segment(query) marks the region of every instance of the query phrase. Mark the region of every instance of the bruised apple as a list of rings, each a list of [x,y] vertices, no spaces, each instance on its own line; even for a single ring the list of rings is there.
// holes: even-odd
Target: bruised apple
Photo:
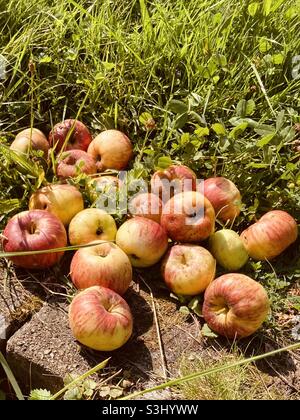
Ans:
[[[157,263],[165,253],[168,247],[168,238],[165,230],[158,223],[153,221],[153,220],[142,217],[134,217],[134,218],[127,220],[118,230],[116,237],[116,243],[128,256],[131,262],[134,267],[148,267]]]
[[[57,176],[62,179],[65,179],[70,177],[74,177],[80,173],[84,173],[89,175],[93,174],[97,172],[96,163],[92,157],[85,152],[81,150],[69,150],[69,151],[62,153],[58,160],[57,171]]]
[[[204,181],[204,195],[211,203],[214,208],[216,214],[216,218],[222,220],[223,222],[232,221],[240,214],[241,200],[241,195],[238,189],[233,182],[226,178],[222,177],[217,177],[213,178],[210,178]]]
[[[166,203],[163,209],[161,220],[161,224],[165,229],[172,240],[180,242],[196,242],[201,241],[209,237],[213,233],[215,225],[215,213],[213,208],[209,201],[199,192],[189,191],[177,194]]]
[[[91,143],[88,148],[88,153],[97,161],[97,165],[98,171],[103,171],[107,169],[113,169],[120,170],[125,169],[129,161],[133,155],[133,149],[132,144],[130,140],[125,134],[120,131],[111,129],[101,132]]]
[[[211,253],[201,246],[188,244],[181,244],[179,245],[174,245],[163,259],[162,268],[162,273],[165,283],[174,293],[182,295],[196,295],[203,292],[211,282],[214,279],[216,267],[216,262]]]
[[[298,228],[295,219],[287,212],[279,210],[272,210],[264,215],[255,223],[242,232],[241,239],[250,257],[256,260],[264,260],[266,259],[271,260],[279,255],[294,242],[296,241],[298,234]]]
[[[216,232],[210,237],[209,242],[210,250],[216,259],[219,264],[224,268],[230,271],[236,271],[245,265],[248,260],[249,256],[239,235],[235,231],[228,229],[223,229]]]
[[[5,252],[15,252],[38,251],[65,247],[67,244],[67,235],[64,227],[61,221],[55,215],[43,210],[32,210],[30,211],[24,211],[16,215],[10,219],[5,228],[3,234],[3,248]],[[63,255],[63,252],[51,252],[45,253],[11,257],[9,258],[15,265],[29,269],[42,269],[50,267],[57,263]]]
[[[91,246],[79,249],[74,255],[71,263],[70,274],[73,284],[79,289],[85,289],[91,286],[98,285],[109,288],[122,295],[127,291],[132,279],[132,267],[129,258],[117,245],[107,242],[99,243],[99,241],[90,242]]]
[[[112,216],[103,210],[95,208],[89,208],[81,211],[74,216],[69,225],[68,231],[69,235],[69,240],[71,245],[80,245],[88,243],[97,240],[101,240],[114,241],[116,236],[117,229],[116,224]]]
[[[158,196],[154,194],[150,193],[140,193],[133,197],[129,204],[129,211],[132,216],[139,216],[151,219],[156,222],[160,224],[161,215],[163,206],[162,202]]]
[[[176,194],[186,191],[196,191],[197,179],[196,174],[189,168],[183,165],[172,165],[167,168],[168,169],[156,171],[153,175],[151,179],[151,192],[157,195],[161,198],[163,202],[166,202]]]
[[[231,338],[240,338],[249,336],[258,330],[268,315],[270,307],[268,296],[265,290],[260,284],[249,277],[238,273],[231,273],[219,277],[210,284],[205,292],[202,313],[209,327],[218,334]]]
[[[37,209],[46,210],[56,216],[62,221],[64,225],[68,225],[72,218],[80,211],[84,209],[84,204],[82,195],[76,187],[66,184],[50,184],[42,188],[33,193],[29,201],[29,210]]]
[[[132,334],[133,324],[132,314],[128,305],[124,299],[115,292],[107,288],[99,286],[94,286],[78,293],[73,300],[69,308],[69,322],[71,330],[76,340],[82,344],[92,349],[102,351],[110,351],[118,349],[126,343]]]
[[[67,140],[67,143],[64,148],[64,150],[70,150],[77,149],[87,151],[88,147],[92,140],[91,134],[86,126],[81,122],[77,120],[73,119],[68,119],[64,121],[55,125],[49,135],[48,139],[51,147],[55,147],[56,151],[60,151],[64,145]]]
[[[11,145],[10,149],[16,152],[22,153],[26,154],[31,148],[34,150],[41,150],[46,158],[48,153],[49,148],[49,144],[47,139],[43,132],[38,129],[34,128],[28,128],[18,133]]]

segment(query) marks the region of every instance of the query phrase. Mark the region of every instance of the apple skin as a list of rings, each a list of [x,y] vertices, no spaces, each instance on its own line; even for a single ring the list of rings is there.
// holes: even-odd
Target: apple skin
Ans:
[[[30,148],[30,143],[33,150],[41,150],[46,158],[47,157],[49,148],[49,144],[47,139],[43,132],[38,129],[34,128],[28,128],[19,132],[10,146],[10,149],[16,152],[22,153],[26,154]]]
[[[132,334],[133,324],[133,318],[129,306],[123,298],[113,291],[100,286],[95,286],[82,291],[75,296],[69,308],[69,324],[74,337],[82,344],[92,349],[100,351],[112,351],[118,349],[126,343]]]
[[[214,208],[216,214],[216,218],[224,222],[230,221],[234,221],[236,217],[240,214],[241,200],[241,195],[238,189],[233,182],[226,178],[222,177],[216,177],[214,178],[210,178],[204,181],[204,195],[211,203]]]
[[[95,245],[79,249],[74,255],[71,263],[70,274],[73,284],[79,289],[85,289],[95,285],[106,287],[121,295],[123,295],[127,290],[132,280],[132,267],[128,256],[115,244],[108,242],[99,243],[99,241],[94,241],[89,244],[95,243]]]
[[[166,203],[163,209],[161,220],[161,224],[166,230],[168,235],[173,241],[190,243],[188,242],[199,242],[209,237],[214,232],[215,222],[215,213],[213,208],[209,201],[202,195],[198,192],[190,191],[177,194]],[[200,215],[203,211],[203,216]]]
[[[279,255],[294,242],[295,242],[298,236],[298,228],[295,219],[287,212],[279,210],[273,210],[268,212],[264,215],[255,223],[242,232],[241,238],[248,253],[253,260],[271,260]]]
[[[125,134],[120,131],[116,130],[107,130],[100,133],[91,143],[88,148],[88,153],[97,161],[97,165],[98,171],[104,171],[107,169],[112,169],[121,170],[125,169],[128,163],[133,155],[133,149],[132,144],[130,140]]]
[[[95,208],[89,208],[81,211],[74,216],[69,225],[68,231],[69,235],[69,241],[71,245],[80,245],[88,243],[97,240],[114,241],[116,236],[117,231],[117,227],[113,217],[103,210]]]
[[[121,187],[122,183],[119,179],[118,177],[108,175],[106,176],[102,176],[90,179],[87,184],[87,188],[89,196],[92,202],[96,201],[99,196],[104,193],[109,193],[110,191],[114,193]]]
[[[162,274],[166,284],[172,292],[181,295],[196,295],[203,292],[215,277],[216,266],[216,262],[211,253],[201,246],[188,244],[180,244],[172,247],[164,258],[162,264]]]
[[[129,211],[132,216],[139,216],[147,218],[152,220],[160,224],[162,210],[163,206],[162,202],[158,196],[154,194],[150,193],[142,193],[136,195],[130,200],[129,205]]]
[[[60,220],[55,216],[48,212],[43,210],[34,210],[30,211],[24,211],[16,215],[10,219],[5,228],[3,234],[3,248],[5,252],[14,252],[35,251],[66,247],[67,243],[67,235],[64,227]],[[57,263],[65,252],[53,252],[51,253],[11,257],[10,259],[15,265],[29,269],[42,269],[50,267]]]
[[[57,176],[62,179],[66,179],[70,177],[71,178],[76,176],[78,172],[83,173],[90,175],[97,172],[96,163],[92,157],[88,153],[81,150],[70,150],[63,153],[58,160],[57,171]]]
[[[210,250],[213,255],[216,259],[219,265],[229,271],[237,271],[241,268],[247,263],[249,256],[239,235],[235,231],[228,229],[223,229],[219,231],[214,233],[209,239],[209,244]]]
[[[83,197],[76,187],[66,184],[51,184],[42,188],[33,193],[29,201],[29,210],[37,209],[46,210],[59,218],[64,225],[68,225],[73,217],[84,208]]]
[[[270,304],[266,290],[259,283],[247,276],[237,273],[231,273],[219,277],[210,284],[205,292],[202,313],[209,327],[215,332],[228,338],[240,338],[249,336],[258,330],[268,315],[270,308]]]
[[[168,247],[168,238],[164,229],[157,223],[150,219],[142,217],[134,217],[134,218],[127,220],[119,229],[116,236],[116,243],[128,256],[131,262],[134,267],[148,267],[157,263],[165,253]]]
[[[196,174],[189,168],[183,165],[172,165],[164,170],[156,171],[153,175],[151,179],[151,192],[159,196],[162,201],[166,202],[176,194],[186,191],[196,191],[197,179]],[[170,191],[169,185],[172,181],[171,189]]]
[[[56,145],[55,149],[57,152],[61,150],[63,146],[67,136],[70,130],[74,127],[73,131],[66,145],[64,150],[70,150],[77,149],[87,151],[89,145],[92,141],[92,137],[87,127],[81,122],[77,120],[73,119],[68,119],[64,121],[55,125],[50,133],[48,138],[50,146],[53,147]]]

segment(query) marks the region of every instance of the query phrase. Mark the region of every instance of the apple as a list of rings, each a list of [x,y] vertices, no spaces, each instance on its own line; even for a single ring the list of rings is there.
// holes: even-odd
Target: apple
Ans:
[[[295,219],[287,212],[279,210],[273,210],[268,212],[264,215],[255,223],[242,232],[241,239],[250,257],[256,260],[271,260],[279,255],[294,242],[296,241],[298,234],[298,228]]]
[[[18,133],[11,145],[10,149],[16,152],[22,153],[26,154],[30,149],[30,146],[34,150],[41,150],[46,158],[48,153],[49,148],[49,144],[47,139],[43,132],[38,129],[34,128],[28,128]]]
[[[98,197],[102,194],[114,193],[115,194],[122,184],[118,177],[117,177],[109,175],[105,176],[102,176],[90,179],[87,183],[87,187],[89,196],[92,201],[96,201]]]
[[[80,248],[74,255],[71,263],[70,274],[73,284],[79,289],[85,289],[89,287],[98,285],[101,286],[106,287],[122,295],[126,292],[132,280],[132,267],[129,259],[125,252],[120,249],[117,245],[109,242],[104,242],[94,241],[88,244],[91,246],[84,248]]]
[[[202,313],[209,327],[215,332],[228,338],[240,338],[249,336],[259,329],[269,313],[270,306],[268,296],[266,291],[260,284],[249,277],[238,273],[231,273],[219,277],[210,284],[205,292]]]
[[[163,206],[162,202],[158,196],[154,194],[150,193],[141,193],[136,195],[130,200],[129,205],[129,211],[132,216],[140,216],[151,219],[156,222],[160,224],[161,215]]]
[[[142,217],[135,217],[128,220],[118,229],[116,237],[116,243],[129,257],[131,262],[134,267],[148,267],[153,265],[159,261],[166,251],[168,247],[168,238],[164,229],[155,221]]]
[[[88,243],[97,240],[114,241],[116,236],[117,229],[116,224],[112,216],[103,210],[95,208],[88,208],[90,209],[85,209],[76,214],[70,222],[68,231],[69,235],[69,241],[71,245],[80,245]]]
[[[172,165],[167,168],[168,169],[156,171],[153,175],[151,179],[151,192],[157,195],[161,198],[163,202],[166,202],[176,194],[186,191],[196,191],[197,179],[196,174],[189,168],[183,165]]]
[[[188,244],[180,244],[172,247],[164,258],[162,265],[162,273],[165,283],[171,290],[173,292],[180,295],[196,295],[202,293],[215,277],[216,262],[211,253],[201,246]]]
[[[112,169],[121,170],[125,169],[129,161],[133,155],[133,151],[132,144],[130,140],[125,134],[120,131],[116,130],[107,130],[100,133],[91,143],[88,148],[88,153],[97,161],[97,165],[98,171],[104,171],[107,169]]]
[[[92,349],[102,351],[110,351],[118,349],[126,343],[132,334],[133,324],[132,314],[128,305],[124,299],[112,290],[99,286],[95,286],[82,291],[75,296],[69,307],[69,322],[71,330],[76,340],[82,344]]]
[[[230,221],[234,221],[236,217],[240,214],[241,200],[241,195],[238,189],[234,183],[228,179],[223,177],[216,177],[214,178],[210,178],[204,181],[204,195],[211,203],[214,208],[216,214],[216,218],[224,222]],[[201,184],[199,187],[201,188]]]
[[[166,230],[168,235],[173,241],[184,242],[196,242],[201,241],[209,237],[214,232],[215,220],[215,213],[213,208],[209,201],[204,196],[198,192],[190,191],[177,194],[166,203],[163,209],[161,220],[161,224]]]
[[[57,169],[57,176],[62,179],[65,179],[71,177],[75,177],[79,173],[83,173],[91,175],[97,172],[96,163],[92,157],[88,153],[81,150],[70,150],[61,154],[57,161],[58,162]]]
[[[216,259],[219,264],[224,268],[230,271],[236,271],[245,265],[248,260],[249,256],[239,235],[235,231],[228,229],[222,229],[211,236],[209,240],[210,251]]]
[[[62,221],[64,225],[68,225],[73,217],[84,208],[83,197],[76,187],[66,184],[50,184],[42,188],[33,193],[29,201],[29,210],[37,209],[46,210],[58,217]]]
[[[3,246],[4,252],[15,252],[38,251],[65,247],[67,244],[67,235],[64,226],[58,218],[49,212],[42,210],[33,210],[29,211],[24,211],[12,217],[8,222],[3,233]],[[29,269],[44,269],[52,266],[58,262],[65,252],[51,252],[49,253],[28,255],[11,257],[9,258],[15,265]]]
[[[68,119],[64,121],[55,125],[49,135],[48,139],[51,147],[55,147],[56,151],[60,151],[62,148],[70,131],[71,133],[67,143],[64,148],[64,150],[70,150],[77,149],[87,151],[88,147],[92,140],[92,137],[87,127],[81,122],[77,120],[73,119]]]

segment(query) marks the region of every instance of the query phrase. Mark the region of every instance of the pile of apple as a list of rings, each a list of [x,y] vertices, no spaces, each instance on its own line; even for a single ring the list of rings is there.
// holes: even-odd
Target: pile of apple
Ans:
[[[137,194],[130,202],[128,218],[118,229],[112,216],[99,208],[84,208],[84,201],[80,190],[66,182],[80,171],[90,175],[110,169],[123,170],[133,155],[131,142],[126,135],[116,130],[105,130],[93,140],[87,128],[79,121],[68,120],[53,127],[48,139],[38,130],[26,130],[17,136],[10,148],[23,154],[30,148],[41,150],[46,154],[51,146],[57,153],[57,165],[56,172],[62,183],[50,184],[34,193],[29,199],[29,209],[12,217],[3,231],[3,248],[5,252],[36,251],[34,254],[10,257],[14,264],[29,269],[45,269],[59,262],[67,243],[80,247],[73,256],[70,268],[70,278],[79,292],[72,301],[69,310],[70,326],[74,336],[79,342],[93,349],[105,351],[117,349],[131,337],[133,321],[130,308],[122,297],[132,281],[132,267],[145,268],[161,262],[162,277],[170,290],[179,295],[194,296],[204,292],[203,316],[212,330],[229,338],[239,338],[251,335],[261,326],[269,312],[269,299],[262,285],[245,275],[236,272],[246,264],[249,257],[255,260],[271,260],[280,254],[297,239],[298,230],[296,221],[287,212],[280,210],[271,210],[240,234],[228,228],[215,231],[216,218],[225,226],[233,225],[241,207],[241,195],[234,183],[223,177],[210,178],[198,184],[195,173],[184,165],[173,165],[164,170],[155,172],[151,179],[150,192]],[[90,184],[95,187],[91,195],[96,201],[99,192],[98,185],[122,188],[117,177],[103,175],[97,178]],[[215,279],[216,263],[230,272]],[[175,186],[172,191],[166,190],[172,180]],[[46,253],[40,250],[52,250]]]

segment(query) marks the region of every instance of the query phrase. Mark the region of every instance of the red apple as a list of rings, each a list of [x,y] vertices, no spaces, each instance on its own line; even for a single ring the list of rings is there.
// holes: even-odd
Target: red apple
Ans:
[[[207,288],[205,293],[202,313],[209,327],[218,334],[231,338],[237,338],[246,337],[258,330],[268,315],[270,307],[268,296],[264,288],[257,282],[247,276],[237,273],[231,273],[222,276],[213,281]]]
[[[5,252],[14,252],[37,251],[66,247],[67,243],[67,235],[64,227],[60,220],[55,216],[48,212],[43,210],[33,210],[19,213],[9,220],[4,230],[3,234],[4,238],[3,243],[3,248]],[[18,266],[29,269],[41,269],[51,267],[59,261],[64,252],[51,252],[53,253],[38,254],[10,257],[11,261]]]
[[[142,217],[135,217],[126,221],[119,229],[116,236],[116,243],[129,257],[131,262],[134,267],[147,267],[153,265],[159,261],[166,251],[168,246],[168,239],[165,230],[157,223],[150,219]]]
[[[165,282],[170,289],[175,293],[181,295],[196,295],[203,292],[215,277],[216,262],[212,255],[204,248],[200,246],[188,244],[174,245],[164,258],[162,265],[162,274]]]
[[[113,241],[115,240],[117,229],[116,224],[112,216],[103,210],[95,208],[89,208],[81,211],[74,216],[69,225],[68,234],[69,232],[69,241],[71,245],[80,245],[88,243],[96,240]]]
[[[233,221],[240,213],[241,201],[241,195],[239,191],[233,182],[223,177],[217,177],[213,178],[210,178],[204,181],[204,195],[211,203],[214,208],[216,214],[216,218],[221,220],[225,222],[229,221]],[[200,190],[202,185],[199,185]]]
[[[91,178],[87,183],[87,187],[89,196],[92,201],[96,201],[98,197],[102,194],[108,194],[110,193],[115,194],[121,186],[122,184],[118,177],[112,176],[106,175],[108,176],[102,176],[94,178]]]
[[[96,163],[92,157],[87,153],[81,150],[69,150],[69,151],[62,153],[58,160],[57,171],[57,177],[64,179],[71,177],[75,177],[78,173],[93,174],[97,172]]]
[[[97,161],[97,167],[99,171],[103,171],[107,169],[113,169],[120,170],[125,169],[129,161],[133,155],[133,150],[131,142],[129,138],[125,134],[120,131],[116,130],[106,130],[99,134],[91,143],[88,149],[88,153]]]
[[[151,219],[156,222],[160,224],[161,215],[163,206],[162,202],[158,196],[154,194],[150,193],[141,193],[136,195],[130,200],[129,205],[129,211],[132,216],[139,216]]]
[[[92,137],[87,127],[81,122],[77,120],[73,119],[68,119],[64,121],[55,125],[49,135],[48,139],[51,146],[52,147],[56,146],[56,151],[60,151],[64,144],[68,135],[70,136],[64,150],[70,150],[77,149],[87,151],[88,147],[92,140]],[[70,131],[72,133],[69,135]]]
[[[119,348],[126,343],[132,334],[133,324],[133,320],[129,306],[123,298],[113,291],[100,286],[95,286],[87,289],[76,295],[69,308],[69,321],[71,330],[75,338],[82,344],[92,349],[102,351],[111,351]]]
[[[209,201],[202,195],[199,192],[190,191],[177,194],[166,203],[163,209],[161,220],[161,224],[165,229],[172,240],[180,242],[196,242],[201,241],[209,237],[214,232],[215,220],[215,213],[213,208]]]
[[[30,147],[34,150],[41,150],[46,158],[48,153],[49,148],[49,144],[47,139],[45,135],[38,129],[34,128],[30,128],[23,130],[17,135],[9,148],[17,152],[26,154],[30,148]]]
[[[62,221],[64,225],[68,225],[73,217],[84,208],[83,197],[76,187],[66,184],[49,184],[49,185],[38,190],[30,197],[29,206],[29,210],[37,209],[46,210],[58,217]]]
[[[262,216],[258,221],[242,232],[241,238],[246,249],[251,258],[255,260],[264,260],[266,259],[271,260],[279,255],[297,239],[298,233],[298,228],[295,219],[285,211],[277,210],[273,210]]]
[[[196,191],[196,186],[197,178],[195,173],[189,168],[183,165],[172,165],[164,170],[160,170],[154,173],[151,179],[151,192],[157,195],[161,198],[163,202],[166,202],[176,194],[186,191]]]
[[[70,271],[71,278],[75,286],[79,289],[85,289],[91,286],[99,285],[100,286],[106,287],[122,295],[126,292],[132,280],[132,269],[130,261],[127,255],[115,244],[108,242],[99,243],[99,241],[90,242],[96,245],[85,248],[82,248],[77,251],[72,259]]]

